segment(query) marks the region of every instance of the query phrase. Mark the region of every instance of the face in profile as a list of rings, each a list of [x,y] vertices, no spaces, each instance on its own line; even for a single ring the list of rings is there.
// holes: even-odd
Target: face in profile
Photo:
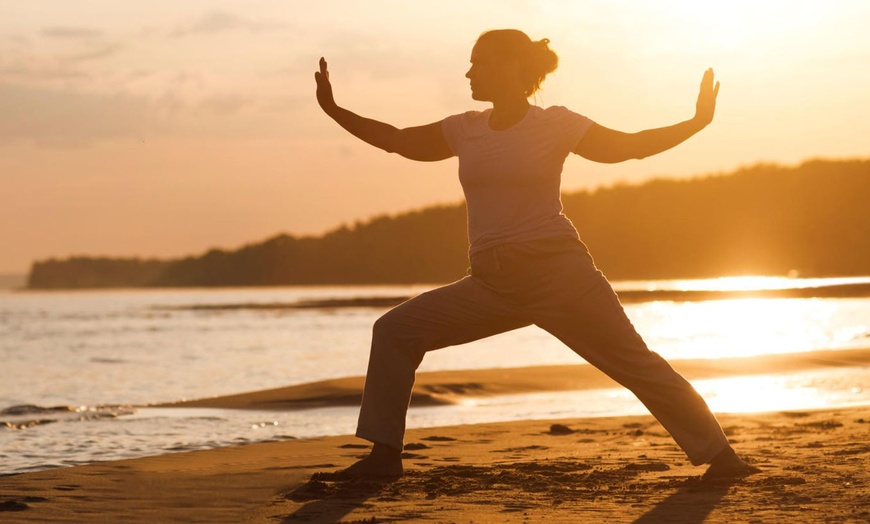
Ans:
[[[515,60],[511,60],[497,52],[492,46],[485,43],[478,42],[472,49],[470,61],[471,65],[465,76],[469,79],[473,99],[480,101],[494,101],[498,99],[518,95],[523,96],[523,90],[519,82],[518,67]]]

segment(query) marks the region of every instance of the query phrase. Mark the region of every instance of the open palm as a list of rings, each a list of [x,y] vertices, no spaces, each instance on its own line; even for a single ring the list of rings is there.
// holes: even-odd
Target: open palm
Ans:
[[[703,76],[696,105],[696,109],[695,120],[705,126],[711,122],[715,113],[716,100],[720,86],[719,82],[714,82],[714,73],[712,68],[706,70]]]
[[[321,57],[319,63],[320,70],[315,73],[315,79],[317,86],[316,91],[316,95],[319,105],[326,111],[335,107],[335,103],[331,84],[329,78],[329,74],[325,58]]]

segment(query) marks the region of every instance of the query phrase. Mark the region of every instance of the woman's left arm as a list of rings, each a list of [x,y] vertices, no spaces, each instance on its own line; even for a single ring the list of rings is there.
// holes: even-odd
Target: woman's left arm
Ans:
[[[589,160],[602,163],[616,163],[631,159],[640,159],[666,151],[681,143],[705,127],[712,121],[715,110],[716,99],[719,89],[719,82],[714,83],[713,69],[708,69],[703,76],[697,101],[695,116],[691,119],[671,126],[646,130],[635,133],[626,133],[614,130],[595,124],[589,129],[573,151]]]

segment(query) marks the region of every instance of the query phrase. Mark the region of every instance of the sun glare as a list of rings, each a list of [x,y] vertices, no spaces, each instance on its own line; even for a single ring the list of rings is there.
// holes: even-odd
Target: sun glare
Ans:
[[[798,34],[816,25],[826,6],[821,2],[774,0],[732,0],[728,2],[721,2],[690,0],[673,0],[656,4],[670,9],[674,20],[691,30],[694,36],[703,36],[695,40],[697,45],[705,46],[725,50],[734,50],[781,41],[786,33]]]
[[[668,358],[697,358],[698,350],[703,349],[704,358],[748,357],[763,353],[771,354],[808,351],[839,346],[831,340],[826,326],[831,316],[837,313],[835,305],[824,301],[779,299],[733,299],[696,303],[674,304],[659,302],[637,305],[631,309],[643,332],[653,340],[667,340],[668,334],[680,330],[686,334],[679,340],[672,340],[668,345]],[[647,324],[646,317],[656,321]]]

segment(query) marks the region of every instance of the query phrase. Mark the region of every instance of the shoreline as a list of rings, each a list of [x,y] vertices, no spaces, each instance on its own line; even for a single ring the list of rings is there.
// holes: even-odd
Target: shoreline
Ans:
[[[353,432],[365,378],[357,376],[193,400],[130,405],[58,406],[15,405],[0,411],[0,430],[6,430],[5,474],[23,473],[70,465],[83,465],[98,460],[121,460],[170,452],[220,448],[245,443],[332,436]],[[591,418],[638,415],[646,411],[629,393],[588,363],[567,365],[419,372],[408,423],[411,428],[555,418]],[[715,412],[773,411],[801,409],[835,409],[870,405],[866,386],[870,348],[862,348],[721,359],[673,360],[674,367],[704,391],[704,395]]]
[[[519,421],[408,430],[404,478],[392,483],[310,481],[313,473],[344,468],[366,452],[364,443],[350,435],[254,444],[101,463],[0,477],[0,520],[7,522],[78,522],[99,520],[109,522],[363,522],[419,521],[440,522],[713,522],[758,521],[765,522],[866,521],[869,517],[870,476],[865,466],[870,450],[866,437],[870,420],[870,405],[843,409],[719,415],[723,427],[737,450],[763,472],[737,481],[703,481],[699,476],[704,469],[692,467],[661,427],[649,416]]]
[[[510,368],[496,368],[418,372],[411,400],[411,407],[418,407],[457,404],[466,398],[562,391],[619,388],[618,384],[589,364],[569,364]],[[365,376],[353,376],[326,380],[264,390],[206,398],[155,403],[136,407],[245,409],[264,410],[291,410],[330,407],[358,406],[361,400]],[[829,350],[714,359],[693,359],[669,361],[674,368],[688,380],[696,380],[750,375],[781,374],[827,368],[866,366],[870,359],[870,348],[841,350]]]

